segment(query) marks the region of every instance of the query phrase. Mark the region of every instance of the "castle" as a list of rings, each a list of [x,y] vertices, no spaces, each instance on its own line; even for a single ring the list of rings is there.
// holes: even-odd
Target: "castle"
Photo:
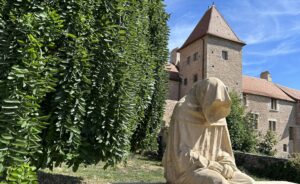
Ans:
[[[246,43],[239,39],[213,4],[206,12],[182,46],[182,47],[174,49],[171,53],[171,62],[165,67],[169,74],[169,81],[168,83],[169,91],[164,119],[168,125],[174,107],[177,101],[189,91],[196,81],[209,77],[216,77],[222,80],[229,89],[238,92],[241,96],[247,112],[251,112],[254,119],[253,128],[264,134],[269,130],[276,132],[278,143],[276,147],[278,157],[286,157],[295,152],[300,152],[300,91],[279,85],[272,82],[271,74],[268,71],[261,73],[260,78],[256,78],[248,76],[242,75],[242,50]]]

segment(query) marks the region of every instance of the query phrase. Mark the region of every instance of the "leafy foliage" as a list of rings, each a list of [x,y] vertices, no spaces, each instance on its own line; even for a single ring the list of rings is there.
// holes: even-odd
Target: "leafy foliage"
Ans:
[[[144,150],[150,150],[157,149],[157,134],[161,124],[164,111],[164,107],[166,91],[165,87],[167,82],[166,79],[167,77],[164,71],[165,64],[165,60],[168,56],[167,44],[168,42],[167,36],[168,32],[168,27],[166,23],[168,16],[164,11],[162,2],[159,0],[151,0],[148,12],[150,25],[149,28],[150,36],[149,41],[151,53],[151,57],[153,58],[153,70],[149,73],[154,73],[154,79],[155,79],[152,91],[153,91],[152,96],[147,97],[150,99],[148,107],[145,109],[144,118],[139,121],[138,127],[135,132],[131,140],[132,149],[133,151]]]
[[[273,156],[275,155],[277,151],[274,147],[278,142],[278,140],[275,132],[269,130],[262,138],[258,146],[258,152],[265,155]]]
[[[38,184],[36,172],[36,168],[31,166],[27,163],[25,163],[20,166],[14,167],[9,167],[7,171],[7,175],[6,179],[8,183],[19,183],[34,184]]]
[[[22,0],[6,1],[1,2],[0,17],[0,62],[1,66],[0,70],[0,171],[8,178],[12,176],[9,168],[20,168],[24,163],[38,167],[47,167],[52,168],[64,162],[76,171],[80,163],[92,164],[101,161],[106,162],[106,166],[113,165],[125,158],[130,149],[134,150],[147,149],[153,145],[162,118],[165,92],[165,79],[164,66],[167,59],[167,47],[168,31],[167,22],[168,16],[165,12],[163,2],[159,0],[150,0],[142,1],[126,0],[112,1],[106,0],[42,1]]]
[[[241,104],[241,100],[239,96],[236,92],[230,92],[230,96],[232,101],[231,111],[229,116],[227,118],[227,122],[232,144],[233,149],[236,150],[247,152],[255,152],[258,142],[257,136],[252,126],[253,120],[250,113],[245,114],[245,109],[243,105]]]

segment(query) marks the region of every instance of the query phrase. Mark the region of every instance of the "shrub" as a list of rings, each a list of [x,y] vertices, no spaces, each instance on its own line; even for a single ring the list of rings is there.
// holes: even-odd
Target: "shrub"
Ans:
[[[275,146],[278,142],[276,134],[274,131],[270,131],[270,130],[262,137],[258,146],[258,152],[262,154],[270,156],[274,156],[276,154],[277,150],[274,148]]]
[[[226,118],[227,120],[228,127],[232,144],[233,149],[236,150],[247,152],[255,152],[256,147],[257,143],[257,137],[253,129],[252,122],[251,117],[250,119],[250,114],[245,114],[245,109],[241,102],[240,96],[235,92],[230,92],[230,96],[232,101],[231,110],[231,111],[228,117]]]

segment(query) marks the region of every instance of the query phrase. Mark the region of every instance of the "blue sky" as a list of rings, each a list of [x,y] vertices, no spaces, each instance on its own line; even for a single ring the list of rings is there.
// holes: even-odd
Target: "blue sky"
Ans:
[[[270,71],[274,82],[293,88],[300,90],[300,0],[214,0],[216,6],[234,31],[238,35],[240,39],[247,43],[243,50],[243,74],[251,76],[258,77],[261,72],[266,70]],[[187,38],[200,19],[208,8],[208,6],[212,4],[213,0],[166,0],[165,1],[167,12],[171,14],[169,22],[170,32],[169,49],[180,47]]]

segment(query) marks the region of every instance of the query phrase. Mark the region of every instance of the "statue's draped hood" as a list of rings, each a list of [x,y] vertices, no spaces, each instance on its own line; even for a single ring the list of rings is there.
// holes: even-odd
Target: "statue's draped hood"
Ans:
[[[196,83],[187,95],[180,100],[181,103],[179,109],[185,109],[178,118],[183,120],[188,123],[198,123],[216,125],[226,125],[225,117],[230,113],[231,108],[231,100],[226,87],[222,81],[216,78],[212,77],[207,79],[202,80]]]

